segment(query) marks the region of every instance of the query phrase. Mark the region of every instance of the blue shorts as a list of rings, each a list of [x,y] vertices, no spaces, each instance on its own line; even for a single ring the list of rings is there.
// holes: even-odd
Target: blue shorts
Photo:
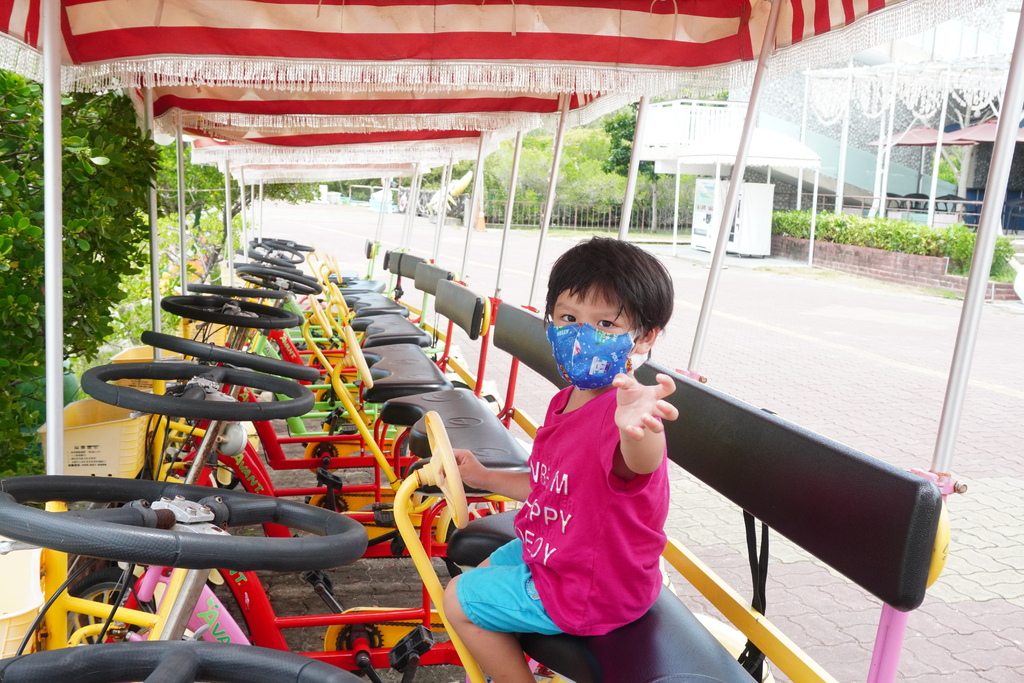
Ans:
[[[548,615],[535,588],[530,569],[522,559],[522,542],[517,539],[507,543],[491,554],[489,566],[475,568],[461,575],[456,582],[457,597],[465,615],[476,625],[488,631],[514,633],[536,633],[550,635],[562,633]]]

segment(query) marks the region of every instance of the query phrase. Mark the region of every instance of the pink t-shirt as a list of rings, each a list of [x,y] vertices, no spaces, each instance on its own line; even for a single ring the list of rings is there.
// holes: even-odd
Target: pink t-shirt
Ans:
[[[578,635],[602,635],[643,615],[656,600],[661,582],[659,559],[667,543],[663,527],[667,515],[669,496],[666,459],[654,473],[639,475],[627,482],[612,473],[613,457],[619,445],[619,431],[614,422],[617,389],[611,389],[571,412],[562,413],[572,387],[558,392],[549,406],[544,425],[538,430],[529,462],[531,473],[531,494],[514,521],[517,535],[523,542],[523,558],[530,567],[540,599],[554,622],[565,632]]]

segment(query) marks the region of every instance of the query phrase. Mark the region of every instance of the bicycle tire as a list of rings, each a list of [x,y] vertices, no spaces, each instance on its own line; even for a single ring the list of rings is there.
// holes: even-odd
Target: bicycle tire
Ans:
[[[176,295],[165,297],[161,300],[161,307],[166,311],[184,318],[244,328],[267,329],[285,329],[299,326],[302,322],[301,316],[290,311],[245,300],[221,296],[197,294],[199,295]],[[239,313],[225,312],[226,305],[237,306]]]
[[[228,286],[198,283],[187,284],[187,289],[190,293],[201,294],[210,294],[228,297],[241,298],[282,299],[287,298],[287,293],[281,290],[261,289]]]
[[[178,683],[184,681],[210,681],[222,683],[358,683],[363,679],[323,662],[288,652],[252,646],[191,641],[155,641],[132,643],[113,643],[89,647],[69,648],[40,652],[0,661],[0,678],[6,683],[35,683],[48,680],[72,680],[78,683],[109,683],[128,680],[143,680],[154,683]]]
[[[314,406],[315,398],[310,390],[292,380],[267,374],[219,366],[215,367],[187,361],[115,363],[88,369],[81,377],[81,388],[88,395],[107,404],[151,414],[169,415],[183,418],[236,421],[259,421],[297,417],[309,412]],[[268,402],[208,401],[203,398],[189,398],[145,392],[129,387],[109,383],[124,379],[174,380],[190,380],[202,378],[216,383],[267,390],[290,399]]]
[[[282,280],[288,283],[288,289],[298,294],[322,294],[322,287],[316,279],[303,275],[299,272],[287,269],[249,264],[240,264],[234,268],[245,280],[247,275],[271,284],[276,280]],[[254,280],[248,279],[251,283]]]
[[[238,491],[214,490],[208,487],[156,481],[52,475],[0,478],[0,526],[9,538],[70,554],[141,564],[192,569],[226,568],[241,571],[302,571],[331,568],[350,563],[363,555],[368,543],[366,530],[359,522],[327,510],[284,499]],[[126,526],[91,518],[77,518],[70,514],[49,512],[25,505],[50,501],[114,503],[141,500],[151,501],[177,497],[207,506],[214,516],[211,525],[223,527],[248,526],[273,522],[314,535],[288,537],[238,536]]]
[[[145,344],[166,350],[187,355],[198,360],[226,364],[301,381],[314,382],[320,378],[320,372],[317,368],[227,348],[213,344],[191,340],[152,331],[143,331],[140,340]]]

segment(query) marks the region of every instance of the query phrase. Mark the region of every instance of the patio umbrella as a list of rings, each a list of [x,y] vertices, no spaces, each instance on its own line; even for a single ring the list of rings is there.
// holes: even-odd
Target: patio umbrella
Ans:
[[[965,128],[950,134],[950,138],[955,141],[948,144],[975,144],[983,142],[990,143],[996,141],[996,134],[998,126],[998,119],[990,119],[988,121]],[[1018,126],[1016,130],[1016,143],[1024,142],[1024,130]]]
[[[908,130],[902,133],[894,135],[887,140],[880,139],[869,142],[868,145],[873,146],[887,145],[898,146],[934,146],[937,142],[938,138],[936,129],[926,126],[919,126]],[[950,142],[950,138],[945,137],[942,144],[958,144]]]

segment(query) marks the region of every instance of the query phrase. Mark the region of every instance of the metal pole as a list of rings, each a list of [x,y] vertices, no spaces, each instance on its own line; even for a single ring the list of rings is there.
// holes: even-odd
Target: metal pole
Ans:
[[[494,299],[500,299],[501,283],[508,239],[512,223],[522,146],[523,131],[519,130],[516,134],[508,193],[508,198],[506,203],[505,216],[495,287]]]
[[[390,186],[393,178],[389,176],[383,179],[384,188],[382,188],[380,210],[378,217],[378,221],[375,238],[375,241],[379,244],[382,238],[384,219],[387,207],[390,201]]]
[[[888,129],[884,151],[884,161],[881,188],[883,206],[882,217],[888,217],[888,179],[890,170],[891,156],[893,146],[892,141],[894,133],[895,123],[895,113],[896,97],[898,81],[898,68],[893,72],[892,92],[890,102]]]
[[[680,170],[680,163],[677,158],[677,164],[675,176],[676,181],[675,186],[674,202],[673,225],[672,250],[672,255],[677,257],[678,237],[678,219],[680,199],[680,185],[681,181]]]
[[[244,260],[248,261],[248,253],[249,249],[248,240],[247,203],[246,188],[244,177],[244,167],[240,167],[239,172],[240,198],[240,211],[242,232],[241,249],[244,256]]]
[[[638,108],[629,168],[628,173],[626,191],[623,204],[618,235],[618,239],[623,240],[627,238],[634,200],[641,152],[640,148],[649,100],[648,96],[644,95],[640,98]]]
[[[43,55],[44,229],[44,315],[46,398],[46,435],[45,454],[47,474],[63,474],[64,461],[63,368],[64,355],[63,264],[61,78],[60,58],[62,49],[60,0],[43,0],[41,7],[41,24],[40,33]]]
[[[442,231],[446,216],[447,208],[448,189],[453,171],[454,159],[450,156],[450,160],[442,174],[441,181],[441,186],[438,192],[437,219],[434,244],[432,258],[436,262],[439,256]]]
[[[734,221],[739,193],[746,167],[746,162],[760,101],[761,87],[768,61],[774,48],[776,27],[779,19],[781,0],[775,0],[772,4],[770,14],[756,68],[747,110],[723,213],[716,241],[708,280],[704,294],[693,345],[688,364],[688,370],[695,374],[698,370],[720,276],[724,262],[730,229]]]
[[[932,166],[932,176],[930,186],[927,220],[927,225],[933,225],[936,208],[937,187],[945,123],[948,107],[951,73],[951,69],[947,68],[943,92],[943,103],[937,129],[936,142]]]
[[[179,121],[176,132],[177,199],[179,238],[179,251],[180,295],[187,295],[188,272],[187,267],[188,262],[187,247],[187,233],[185,213],[185,176],[182,128]]]
[[[850,122],[850,112],[851,108],[850,101],[853,77],[851,68],[850,75],[848,80],[847,99],[844,111],[840,144],[839,156],[836,185],[836,198],[834,212],[838,214],[842,212],[844,202],[845,178]]]
[[[956,438],[963,407],[995,244],[1000,228],[1001,216],[1016,140],[1018,115],[1024,105],[1024,12],[1019,21],[1002,109],[1006,116],[1000,116],[977,234],[968,283],[964,300],[931,469],[935,472],[946,473],[950,471]]]
[[[231,216],[231,185],[230,162],[226,159],[224,163],[225,193],[225,210],[224,212],[226,245],[225,246],[224,255],[227,260],[229,277],[229,286],[234,286],[233,236],[233,230]]]
[[[808,265],[812,267],[813,263],[815,237],[817,218],[818,196],[820,173],[819,169],[815,169],[812,200],[811,216],[810,235],[808,254]]]
[[[160,332],[162,324],[160,309],[161,294],[160,287],[160,242],[159,229],[157,221],[157,193],[155,184],[151,184],[149,190],[148,216],[150,231],[150,274],[151,296],[151,323],[153,331]],[[145,128],[152,141],[154,131],[153,96],[151,88],[144,88],[144,104]],[[154,347],[154,359],[160,359],[160,350]]]
[[[478,153],[475,165],[475,172],[472,197],[467,208],[466,233],[463,257],[459,273],[460,277],[465,280],[472,235],[476,229],[477,217],[482,205],[483,181],[484,148],[488,137],[486,133],[481,133],[478,149]]]
[[[534,297],[539,281],[547,233],[549,227],[555,199],[555,193],[569,110],[570,98],[566,93],[561,96],[561,113],[555,139],[552,164],[547,195],[541,220],[540,233],[534,271],[529,296],[527,300],[528,304],[533,305]]]
[[[804,87],[800,134],[800,142],[806,145],[806,135],[807,119],[809,100],[809,74],[805,73],[804,78]],[[803,184],[803,168],[798,169],[797,189],[796,204],[795,208],[798,212],[801,209]]]
[[[421,177],[419,164],[416,164],[413,175],[410,180],[409,190],[404,222],[402,240],[401,245],[403,249],[408,249],[411,236],[413,220],[415,215],[416,197],[418,190],[419,181]]]
[[[263,226],[264,216],[263,212],[264,208],[264,180],[261,178],[259,186],[259,220],[258,239],[261,244],[263,240]]]

